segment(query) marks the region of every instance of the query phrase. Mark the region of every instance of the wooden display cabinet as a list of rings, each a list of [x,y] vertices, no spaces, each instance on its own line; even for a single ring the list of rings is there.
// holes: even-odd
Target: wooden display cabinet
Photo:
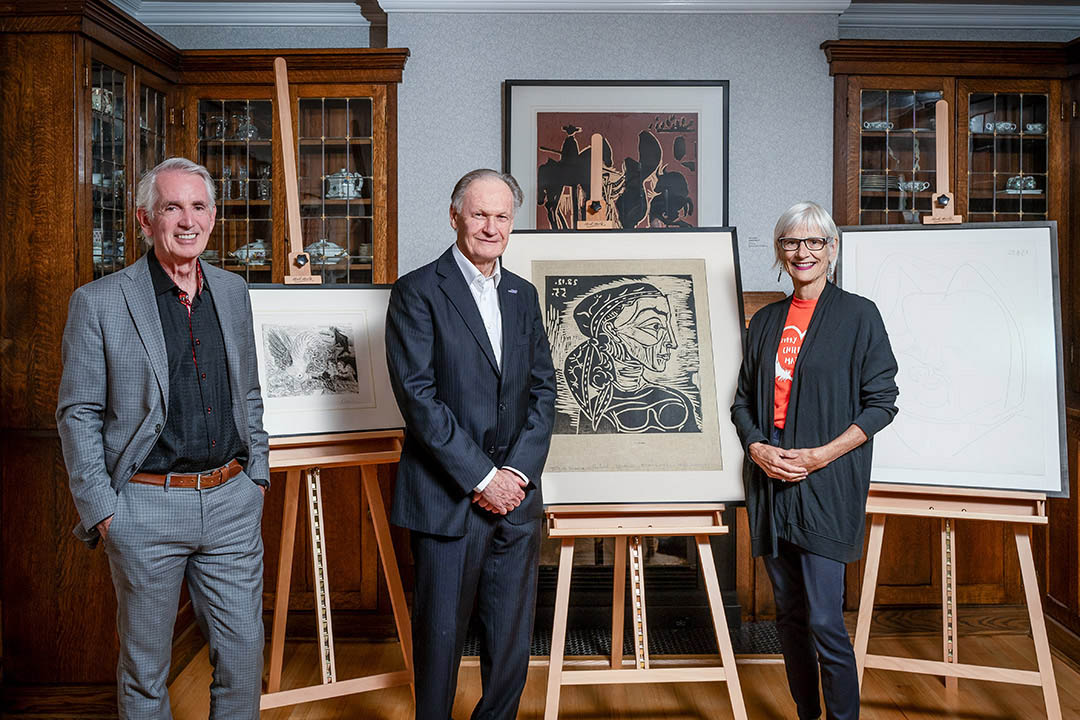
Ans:
[[[957,211],[967,222],[999,222],[1048,219],[1057,221],[1066,355],[1066,384],[1075,387],[1078,375],[1075,357],[1069,357],[1077,324],[1068,309],[1074,301],[1070,274],[1075,272],[1077,245],[1069,212],[1068,138],[1065,126],[1066,45],[1059,43],[986,43],[841,40],[822,44],[834,79],[834,217],[838,225],[917,223],[929,209],[929,195],[935,188],[936,144],[933,107],[937,99],[947,99],[951,108],[950,170]],[[886,529],[877,597],[878,605],[937,605],[941,598],[937,521],[912,518],[891,520]],[[984,523],[957,522],[958,592],[960,604],[1023,603],[1011,533]],[[1035,533],[1041,579],[1059,595],[1064,582],[1076,593],[1075,553],[1061,553],[1048,546],[1046,537],[1077,544],[1075,476],[1071,499],[1050,501],[1050,529]],[[856,607],[863,567],[861,562],[848,567],[847,607]]]
[[[31,712],[50,717],[80,712],[100,717],[115,715],[115,601],[105,554],[85,549],[70,532],[77,521],[54,419],[61,368],[61,339],[74,288],[131,264],[145,251],[135,216],[135,191],[140,175],[169,155],[183,155],[206,163],[219,186],[219,218],[209,259],[258,282],[282,281],[286,246],[279,134],[273,103],[273,58],[282,54],[289,64],[294,123],[301,119],[301,172],[310,194],[305,201],[305,246],[325,237],[347,249],[348,257],[315,266],[329,282],[389,282],[396,278],[396,94],[408,53],[405,49],[181,51],[105,0],[11,0],[0,4],[0,205],[7,229],[6,260],[0,268],[0,516],[0,553],[4,714]],[[370,610],[365,627],[390,614],[378,581],[377,556],[354,480],[339,470],[323,473],[337,534],[330,550],[352,560],[335,582],[334,608]],[[342,168],[362,175],[360,197],[328,198],[322,188],[325,178]],[[266,507],[268,588],[272,588],[281,495],[269,495]],[[239,249],[260,238],[269,242],[265,262],[233,262]],[[197,635],[189,603],[180,605],[176,633]],[[310,607],[310,586],[296,582],[293,607]],[[294,577],[305,578],[303,553],[297,553]]]
[[[272,60],[282,54],[289,65],[291,113],[296,150],[303,246],[311,256],[312,272],[322,276],[324,285],[351,283],[388,283],[396,279],[396,89],[393,78],[399,78],[407,50],[271,52],[257,51],[192,52],[183,76],[182,148],[208,167],[218,185],[219,213],[214,235],[203,259],[244,275],[251,282],[283,282],[288,251],[277,114],[274,107]],[[217,70],[222,59],[244,68],[244,85]],[[364,56],[379,60],[363,68]]]

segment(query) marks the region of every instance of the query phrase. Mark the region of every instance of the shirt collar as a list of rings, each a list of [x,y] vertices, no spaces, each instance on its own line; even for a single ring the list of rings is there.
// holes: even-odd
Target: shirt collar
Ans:
[[[165,271],[157,258],[154,249],[151,247],[147,253],[152,283],[154,290],[156,296],[173,290],[178,287],[172,279]],[[209,290],[207,279],[201,268],[201,260],[199,260],[197,266],[197,272],[199,280],[199,292],[205,290]]]
[[[494,272],[490,279],[485,277],[473,263],[469,259],[465,257],[456,243],[452,247],[452,251],[454,258],[468,285],[471,286],[475,284],[481,286],[489,279],[493,280],[495,288],[499,286],[501,279],[501,259],[496,259]]]

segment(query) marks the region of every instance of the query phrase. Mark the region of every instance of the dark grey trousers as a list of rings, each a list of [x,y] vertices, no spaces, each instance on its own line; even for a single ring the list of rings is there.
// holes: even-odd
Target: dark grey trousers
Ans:
[[[535,608],[541,526],[540,519],[516,526],[505,519],[473,505],[470,510],[465,537],[453,538],[412,532],[411,539],[415,570],[413,621],[413,644],[416,699],[416,720],[448,720],[451,715],[464,641],[475,602],[482,633],[480,649],[482,696],[472,714],[472,720],[514,720],[526,679]]]
[[[174,625],[182,582],[186,579],[197,620],[209,645],[213,672],[210,717],[216,720],[258,720],[264,642],[262,616],[263,547],[261,536],[262,493],[244,472],[223,485],[207,490],[181,489],[129,483],[122,489],[105,544],[117,599],[117,628],[121,647],[117,671],[119,716],[125,720],[168,720],[171,716],[167,687]]]
[[[858,720],[860,697],[855,656],[843,619],[844,564],[806,551],[780,539],[778,557],[764,557],[766,568],[772,582],[777,608],[777,621],[790,691],[797,707],[799,720],[814,720],[822,715],[818,688],[820,667],[820,680],[828,720]]]

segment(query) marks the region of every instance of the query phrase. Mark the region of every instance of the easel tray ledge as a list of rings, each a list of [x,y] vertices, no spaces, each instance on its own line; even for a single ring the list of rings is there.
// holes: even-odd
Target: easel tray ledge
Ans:
[[[635,535],[691,536],[727,534],[730,530],[723,522],[722,514],[726,506],[721,503],[676,503],[665,504],[549,505],[546,509],[549,537],[609,537]]]
[[[909,515],[914,516],[1047,524],[1045,493],[1037,492],[983,489],[961,489],[949,487],[871,483],[866,509],[867,514]]]

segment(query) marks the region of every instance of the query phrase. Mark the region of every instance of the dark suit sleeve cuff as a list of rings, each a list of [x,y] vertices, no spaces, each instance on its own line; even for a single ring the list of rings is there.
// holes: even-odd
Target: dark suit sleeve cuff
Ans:
[[[270,488],[270,484],[269,480],[261,479],[251,478],[252,482],[265,488],[268,489]]]

